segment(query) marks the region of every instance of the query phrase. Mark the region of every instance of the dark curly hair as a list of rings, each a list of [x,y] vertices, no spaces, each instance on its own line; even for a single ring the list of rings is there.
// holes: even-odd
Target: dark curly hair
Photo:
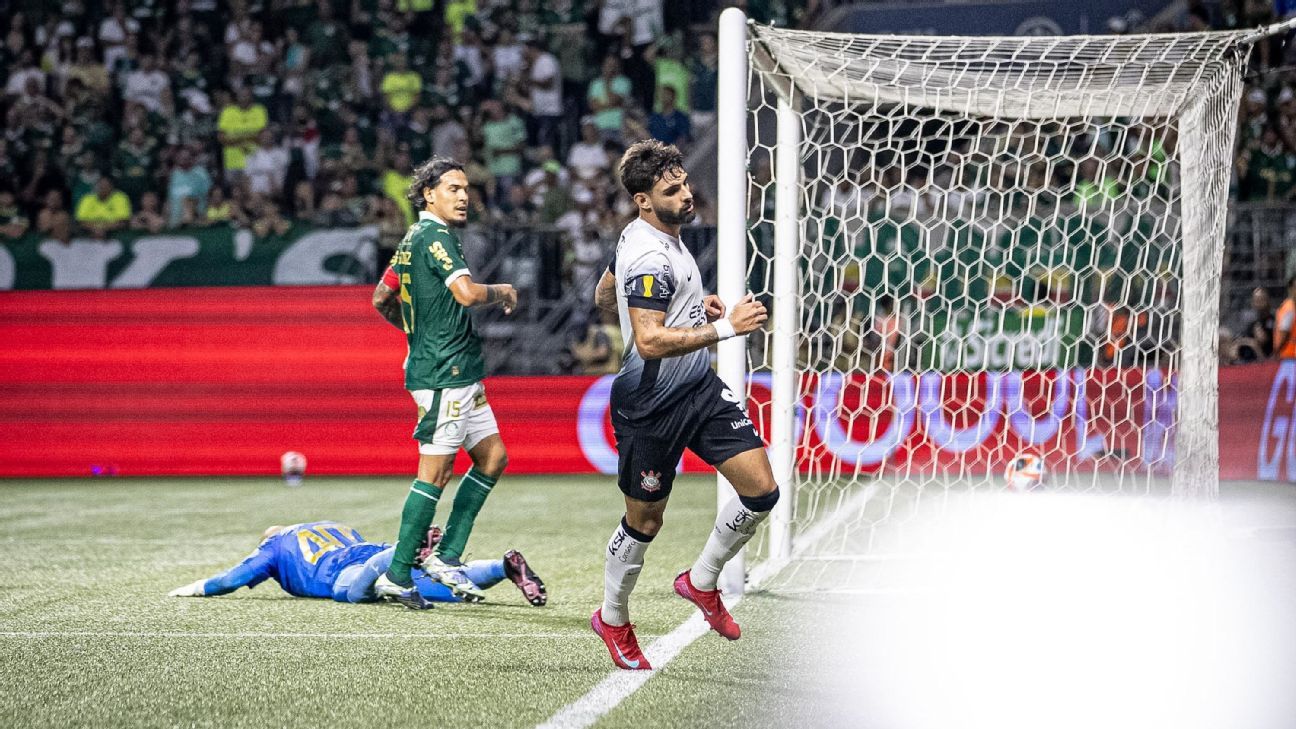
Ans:
[[[683,170],[683,156],[678,148],[655,139],[650,139],[637,142],[628,148],[622,157],[619,168],[623,187],[632,195],[639,193],[648,193],[656,182],[669,171]]]
[[[423,191],[427,188],[435,188],[439,183],[442,176],[448,172],[455,170],[463,171],[464,167],[461,163],[451,158],[435,156],[413,170],[413,178],[406,196],[417,212],[426,209],[426,202]]]

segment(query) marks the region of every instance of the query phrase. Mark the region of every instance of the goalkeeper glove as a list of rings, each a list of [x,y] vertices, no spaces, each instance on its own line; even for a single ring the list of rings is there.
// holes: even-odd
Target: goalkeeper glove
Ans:
[[[190,584],[177,588],[169,592],[167,596],[174,597],[199,597],[204,596],[204,588],[205,580],[200,580]]]

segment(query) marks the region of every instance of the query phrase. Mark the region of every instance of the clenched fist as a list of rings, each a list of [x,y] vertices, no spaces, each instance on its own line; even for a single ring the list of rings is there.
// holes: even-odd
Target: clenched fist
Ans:
[[[735,304],[728,318],[737,335],[744,335],[757,330],[761,328],[768,318],[768,314],[765,305],[755,299],[753,294],[748,293]]]

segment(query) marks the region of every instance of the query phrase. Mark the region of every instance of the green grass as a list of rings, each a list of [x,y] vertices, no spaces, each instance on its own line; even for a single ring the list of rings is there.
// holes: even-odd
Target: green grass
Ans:
[[[167,598],[166,591],[229,567],[251,551],[266,525],[326,518],[347,522],[375,541],[393,538],[408,479],[310,479],[298,490],[260,479],[0,481],[0,540],[8,557],[0,568],[0,727],[246,727],[535,726],[589,691],[613,670],[603,645],[589,630],[588,619],[602,597],[602,549],[621,512],[621,496],[610,479],[587,477],[506,477],[487,504],[469,546],[469,558],[498,556],[511,547],[521,549],[550,587],[550,605],[532,608],[509,583],[497,586],[483,605],[448,605],[420,613],[385,604],[355,605],[291,598],[272,583],[219,598]],[[886,640],[926,593],[841,599],[783,592],[750,594],[734,611],[745,632],[734,644],[707,633],[600,720],[598,727],[894,726],[846,712],[869,709],[868,691],[886,693],[883,683],[847,680],[859,663],[875,678],[888,676],[909,657],[910,645]],[[671,592],[673,575],[691,563],[708,533],[715,507],[714,482],[706,477],[679,478],[664,528],[651,550],[631,608],[645,646],[693,615],[694,609]],[[1246,563],[1276,598],[1271,615],[1287,617],[1296,606],[1296,496],[1289,486],[1247,486],[1223,490],[1223,520],[1256,557]],[[1296,649],[1296,629],[1269,637],[1271,644]],[[1288,687],[1296,672],[1266,671]],[[853,644],[842,636],[853,631],[871,640]],[[943,701],[940,685],[931,684],[933,706]],[[1000,709],[990,696],[986,716]]]
[[[261,479],[0,481],[0,532],[7,555],[0,575],[0,723],[9,726],[317,726],[326,721],[345,726],[401,725],[510,727],[535,725],[588,691],[612,670],[605,648],[587,627],[602,592],[602,549],[621,512],[621,496],[609,478],[511,477],[502,480],[477,523],[467,558],[494,557],[513,547],[522,550],[549,586],[550,605],[535,609],[507,582],[493,589],[483,605],[449,605],[418,613],[392,605],[352,605],[288,597],[273,582],[214,599],[167,598],[166,591],[227,568],[252,550],[266,525],[321,519],[343,520],[374,541],[393,540],[407,479],[310,479],[299,490]],[[603,720],[600,726],[686,726],[739,719],[751,711],[751,686],[770,681],[768,666],[780,640],[776,622],[732,645],[711,634],[696,642],[637,694]],[[691,563],[708,533],[716,499],[713,480],[697,477],[678,480],[664,530],[650,552],[632,606],[643,644],[679,626],[694,610],[669,589],[674,575]],[[769,612],[776,604],[756,598],[738,607],[737,618]]]

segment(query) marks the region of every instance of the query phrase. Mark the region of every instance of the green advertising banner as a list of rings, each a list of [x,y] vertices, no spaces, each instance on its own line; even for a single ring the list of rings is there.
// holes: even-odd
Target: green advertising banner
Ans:
[[[161,233],[124,233],[108,239],[74,238],[65,243],[33,234],[0,244],[0,290],[31,289],[88,289],[248,285],[326,285],[363,283],[376,280],[378,230],[375,225],[341,230],[295,225],[284,234],[257,238],[251,231],[227,226],[174,230]]]
[[[975,222],[961,219],[893,220],[874,209],[864,218],[824,217],[819,225],[808,226],[801,264],[803,281],[802,328],[809,332],[839,326],[843,318],[894,310],[905,322],[899,359],[917,368],[945,371],[1064,368],[1094,362],[1094,348],[1101,345],[1101,327],[1105,311],[1159,312],[1176,299],[1180,265],[1177,219],[1167,211],[1134,201],[1120,210],[1084,213],[1076,210],[977,218]],[[757,256],[756,285],[768,278]],[[758,249],[764,238],[753,231]],[[1172,328],[1158,324],[1168,337]]]
[[[924,318],[922,329],[930,334],[920,349],[919,367],[924,370],[956,371],[969,370],[1004,371],[1071,367],[1093,362],[1092,343],[1085,340],[1085,313],[1081,306],[990,309],[933,312]]]

